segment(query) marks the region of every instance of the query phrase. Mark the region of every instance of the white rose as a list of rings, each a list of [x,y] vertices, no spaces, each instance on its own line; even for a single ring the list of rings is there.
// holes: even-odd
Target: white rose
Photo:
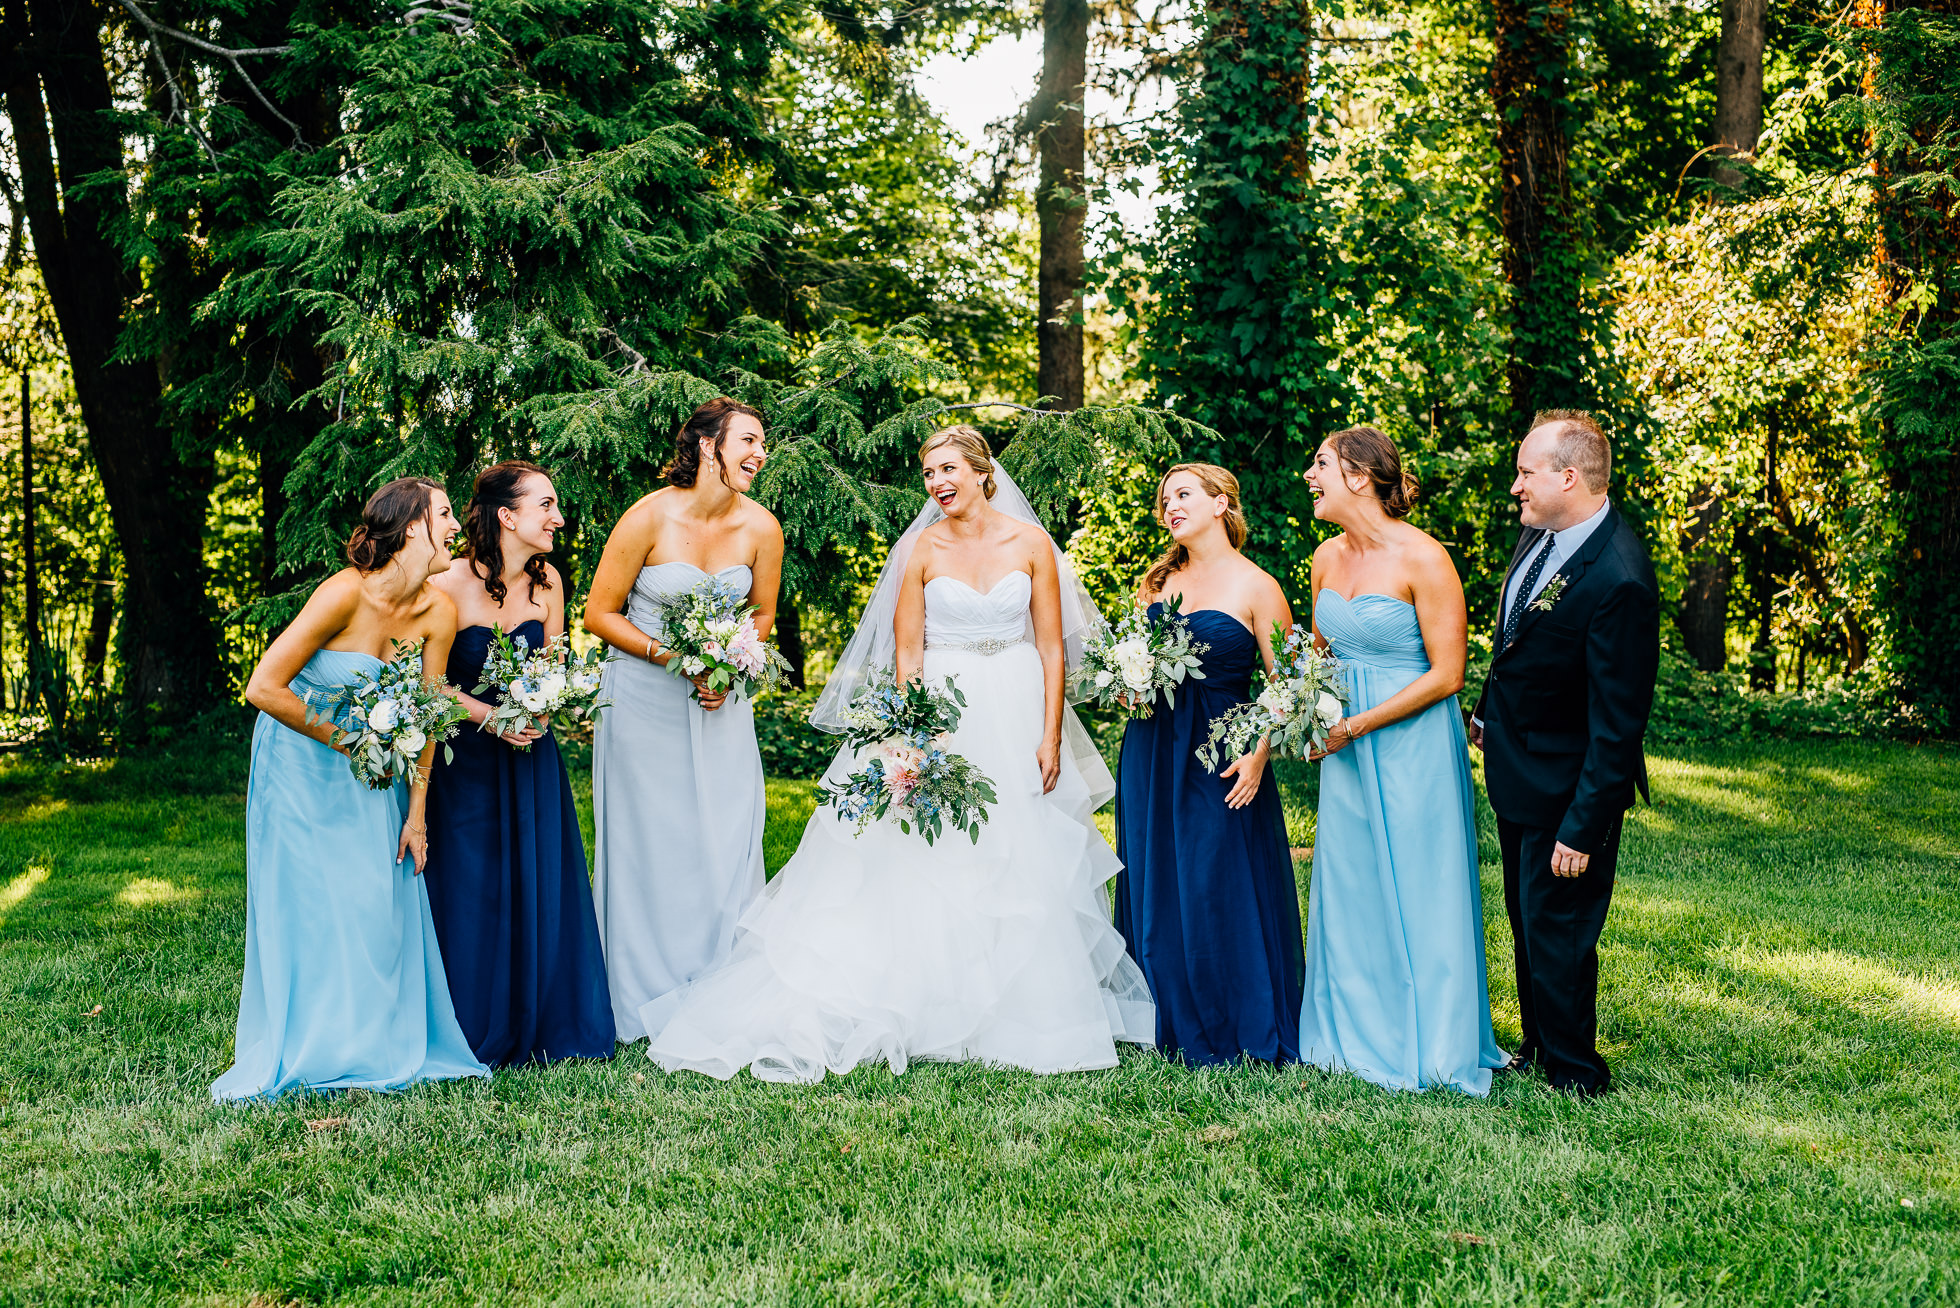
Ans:
[[[395,745],[399,751],[412,756],[420,753],[427,743],[427,737],[421,730],[411,727],[396,738]]]
[[[1110,685],[1114,678],[1113,673],[1108,670],[1101,670],[1096,673],[1095,680],[1095,685],[1099,688],[1105,688]]]
[[[1318,697],[1315,707],[1316,715],[1321,725],[1329,728],[1338,723],[1343,715],[1343,707],[1340,701],[1330,693],[1322,692]]]
[[[560,672],[553,671],[542,679],[542,691],[550,699],[555,700],[563,694],[567,687],[566,677]]]
[[[1266,687],[1258,697],[1258,704],[1277,722],[1284,723],[1288,721],[1295,711],[1295,696],[1291,690],[1281,684],[1273,684]]]
[[[400,721],[400,711],[398,703],[393,698],[384,698],[376,703],[369,711],[366,719],[369,726],[376,731],[384,734],[392,731]]]
[[[552,699],[541,689],[537,689],[520,697],[520,704],[528,713],[537,714],[544,712],[550,705]]]

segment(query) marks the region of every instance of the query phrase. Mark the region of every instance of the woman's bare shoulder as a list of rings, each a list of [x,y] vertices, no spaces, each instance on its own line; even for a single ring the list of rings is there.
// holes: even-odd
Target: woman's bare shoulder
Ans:
[[[783,534],[779,519],[773,512],[749,496],[745,494],[739,497],[743,508],[743,525],[748,528],[763,531],[780,539]]]
[[[1402,523],[1401,546],[1411,567],[1418,572],[1428,572],[1439,569],[1446,570],[1454,576],[1454,564],[1446,547],[1438,540],[1413,524]]]

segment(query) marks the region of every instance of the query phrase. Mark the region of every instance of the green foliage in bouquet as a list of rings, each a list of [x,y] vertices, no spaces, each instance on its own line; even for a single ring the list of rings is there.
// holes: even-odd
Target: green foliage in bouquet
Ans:
[[[445,683],[428,684],[423,679],[422,641],[406,642],[393,641],[395,657],[352,684],[324,697],[316,709],[312,691],[305,697],[308,708],[307,723],[330,722],[335,726],[330,744],[346,749],[353,774],[368,788],[380,790],[417,776],[420,758],[430,741],[442,742],[446,762],[453,760],[453,748],[446,743],[468,718],[468,712]]]
[[[915,825],[930,847],[948,826],[966,833],[976,845],[996,794],[988,777],[962,756],[944,750],[938,743],[957,726],[967,701],[951,676],[940,691],[917,676],[900,685],[888,668],[874,675],[843,710],[845,742],[855,751],[872,751],[872,757],[838,784],[820,783],[818,804],[833,807],[861,833],[872,822],[892,816],[907,835]]]
[[[1167,597],[1157,618],[1150,618],[1147,606],[1137,602],[1116,626],[1105,628],[1086,643],[1075,689],[1077,697],[1102,707],[1119,708],[1130,718],[1150,716],[1158,693],[1174,709],[1176,688],[1188,679],[1203,680],[1202,655],[1209,651],[1209,643],[1194,641],[1187,620],[1179,611],[1182,594]]]
[[[496,629],[480,682],[471,693],[480,697],[497,690],[503,693],[479,728],[502,737],[512,732],[544,731],[547,718],[560,715],[576,720],[594,721],[606,704],[600,700],[603,666],[607,657],[605,647],[595,647],[582,655],[573,649],[568,635],[562,634],[534,652],[525,637]],[[517,749],[531,748],[508,740]]]
[[[1324,746],[1329,730],[1342,719],[1349,696],[1338,661],[1318,650],[1309,625],[1302,623],[1286,633],[1275,623],[1272,639],[1276,653],[1273,671],[1263,674],[1263,687],[1256,699],[1234,706],[1210,723],[1207,738],[1195,753],[1208,772],[1216,772],[1221,759],[1239,759],[1264,736],[1274,757],[1305,759]]]

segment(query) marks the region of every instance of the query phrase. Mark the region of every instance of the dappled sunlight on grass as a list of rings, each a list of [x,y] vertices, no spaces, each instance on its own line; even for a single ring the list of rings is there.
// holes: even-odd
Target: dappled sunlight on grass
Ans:
[[[46,867],[36,865],[13,877],[0,891],[0,917],[19,905],[43,883],[47,880],[50,874]]]
[[[1781,951],[1763,952],[1743,947],[1722,951],[1718,957],[1734,971],[1786,985],[1816,1002],[1839,1006],[1866,1017],[1926,1024],[1960,1035],[1960,984],[1944,980],[1927,980],[1904,974],[1869,959],[1829,950]]]
[[[126,906],[141,908],[180,902],[201,896],[202,892],[177,886],[170,881],[158,878],[137,878],[126,884],[116,896],[116,901]]]

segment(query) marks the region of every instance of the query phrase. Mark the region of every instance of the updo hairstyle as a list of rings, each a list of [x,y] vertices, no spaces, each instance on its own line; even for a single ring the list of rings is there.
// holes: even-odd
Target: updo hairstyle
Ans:
[[[1227,503],[1222,519],[1229,541],[1234,549],[1242,548],[1247,536],[1247,521],[1242,509],[1239,480],[1232,472],[1218,465],[1196,462],[1175,464],[1165,472],[1157,484],[1152,511],[1153,517],[1162,525],[1166,525],[1163,499],[1168,480],[1180,473],[1191,473],[1207,497],[1225,496]],[[1143,591],[1146,595],[1158,593],[1173,574],[1189,562],[1189,552],[1183,544],[1174,540],[1172,544],[1144,576]]]
[[[1399,519],[1410,513],[1418,487],[1416,479],[1404,470],[1399,453],[1392,439],[1378,429],[1360,426],[1335,432],[1326,438],[1345,472],[1363,474],[1369,478],[1373,491],[1389,517]]]
[[[755,418],[760,425],[763,421],[761,412],[726,396],[713,399],[696,408],[676,431],[674,455],[664,474],[670,485],[681,488],[693,488],[697,483],[702,461],[701,444],[702,440],[711,440],[718,465],[726,437],[729,420],[739,414]],[[724,469],[718,473],[723,484],[727,484]]]
[[[983,494],[990,501],[997,492],[997,484],[992,474],[994,466],[991,448],[985,436],[971,425],[959,424],[935,431],[920,448],[919,456],[922,460],[931,451],[941,446],[950,446],[960,454],[968,465],[982,477]]]
[[[370,496],[363,508],[361,524],[354,529],[344,550],[349,564],[364,573],[372,573],[387,565],[405,544],[409,526],[430,521],[434,493],[446,490],[442,484],[426,477],[412,476],[397,479],[382,486]]]
[[[523,497],[526,484],[533,476],[550,477],[544,469],[526,461],[512,460],[492,464],[477,476],[465,518],[463,556],[476,564],[487,593],[501,607],[508,591],[501,575],[504,568],[499,509],[516,509]],[[534,596],[537,589],[550,589],[544,554],[534,554],[523,566],[528,583],[527,598]]]

